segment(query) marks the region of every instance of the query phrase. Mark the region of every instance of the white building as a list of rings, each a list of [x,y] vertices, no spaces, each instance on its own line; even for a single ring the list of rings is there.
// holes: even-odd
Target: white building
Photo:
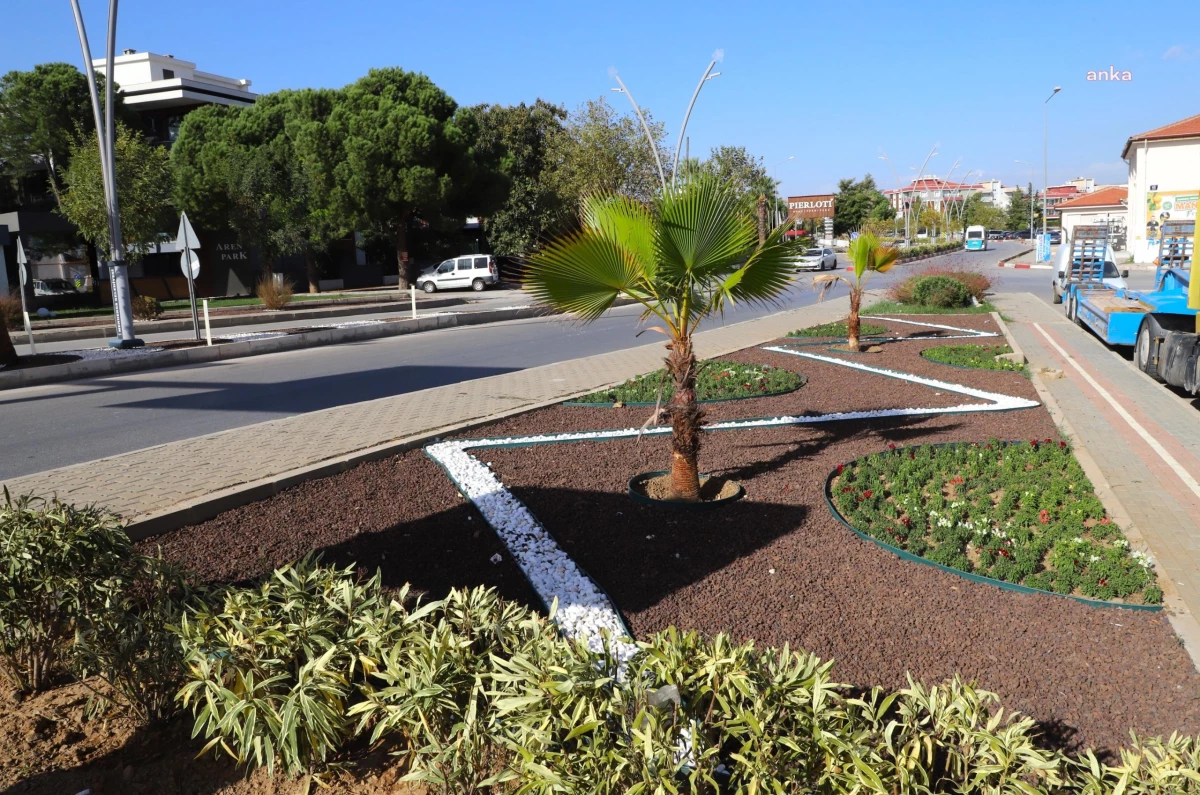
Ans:
[[[144,125],[144,130],[155,142],[173,143],[183,116],[190,110],[203,105],[214,104],[244,106],[252,105],[257,96],[249,90],[251,80],[226,77],[198,70],[195,63],[178,59],[171,55],[163,55],[127,49],[114,59],[114,75],[124,104],[136,112]],[[97,59],[92,62],[97,72],[108,75],[106,59]]]
[[[1131,137],[1127,140],[1121,155],[1128,165],[1128,222],[1129,248],[1137,262],[1151,262],[1158,254],[1158,228],[1164,220],[1195,220],[1200,189],[1200,114]]]
[[[1061,217],[1061,225],[1065,238],[1072,237],[1074,227],[1082,225],[1103,225],[1109,228],[1113,249],[1118,251],[1127,248],[1127,220],[1128,216],[1127,197],[1128,192],[1126,186],[1110,186],[1083,193],[1071,199],[1059,203],[1056,208]]]
[[[883,193],[898,213],[915,206],[929,206],[940,212],[950,206],[958,206],[973,194],[983,191],[983,185],[975,183],[954,183],[931,176],[914,180],[907,186],[901,189],[884,190]]]
[[[1003,186],[1000,180],[987,180],[979,183],[981,200],[984,204],[1003,210],[1007,210],[1011,204],[1012,198],[1017,188]]]

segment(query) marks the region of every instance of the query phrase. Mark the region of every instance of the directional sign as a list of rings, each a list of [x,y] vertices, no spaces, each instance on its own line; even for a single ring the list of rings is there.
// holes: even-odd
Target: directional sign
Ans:
[[[200,261],[198,255],[194,252],[185,251],[181,253],[181,259],[180,263],[181,271],[185,277],[189,276],[190,269],[190,278],[194,279],[198,277],[200,270]]]
[[[179,249],[198,249],[202,247],[185,213],[181,213],[179,228],[177,235],[176,246]]]
[[[17,259],[20,285],[23,287],[27,284],[26,268],[27,260],[20,237],[18,235],[17,240]]]

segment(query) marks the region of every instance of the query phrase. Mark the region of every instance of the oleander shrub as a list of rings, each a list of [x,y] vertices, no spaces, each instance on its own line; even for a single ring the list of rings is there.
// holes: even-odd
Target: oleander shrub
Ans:
[[[48,499],[27,495],[13,500],[5,488],[4,502],[0,507],[0,672],[13,688],[21,692],[45,689],[62,670],[76,630],[83,619],[106,609],[109,582],[120,575],[135,553],[118,516],[93,506],[79,508],[52,498]]]
[[[0,294],[0,321],[8,330],[23,330],[22,307],[20,297],[15,291],[6,295]]]
[[[944,276],[960,282],[967,290],[970,296],[981,302],[985,301],[994,284],[994,279],[982,270],[974,269],[960,265],[935,265],[925,266],[888,288],[887,296],[890,300],[905,304],[918,304],[913,295],[913,290],[919,281],[928,276]]]
[[[944,308],[949,308],[966,306],[970,301],[971,296],[966,286],[961,282],[949,276],[937,275],[919,277],[912,286],[912,303],[920,305]]]
[[[265,273],[260,278],[256,286],[255,294],[267,309],[274,310],[280,310],[287,306],[292,299],[294,292],[294,285],[290,277],[271,273]]]
[[[1107,600],[1118,598],[1133,602],[1158,603],[1162,598],[1148,555],[1132,549],[1118,527],[1106,516],[1104,508],[1066,442],[1047,439],[1007,444],[994,439],[990,442],[889,449],[841,466],[831,486],[834,504],[848,523],[860,532],[945,566],[1043,590]]]
[[[162,314],[163,310],[160,302],[158,298],[151,296],[138,295],[132,299],[132,310],[135,318],[148,321],[158,319]]]

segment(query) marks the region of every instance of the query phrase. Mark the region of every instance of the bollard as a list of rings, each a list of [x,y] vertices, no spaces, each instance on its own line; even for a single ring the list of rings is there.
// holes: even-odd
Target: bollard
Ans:
[[[211,330],[209,318],[208,299],[202,299],[204,324],[205,328],[205,333],[207,342],[207,346],[211,347],[212,345]]]
[[[412,319],[417,320],[416,295],[416,289],[414,285],[410,285],[410,289],[411,311]]]

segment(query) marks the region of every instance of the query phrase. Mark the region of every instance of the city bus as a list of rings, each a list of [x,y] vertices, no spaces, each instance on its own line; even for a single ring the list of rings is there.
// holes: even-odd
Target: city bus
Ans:
[[[987,231],[985,227],[980,225],[967,226],[964,242],[964,249],[976,251],[988,249],[987,235]]]

